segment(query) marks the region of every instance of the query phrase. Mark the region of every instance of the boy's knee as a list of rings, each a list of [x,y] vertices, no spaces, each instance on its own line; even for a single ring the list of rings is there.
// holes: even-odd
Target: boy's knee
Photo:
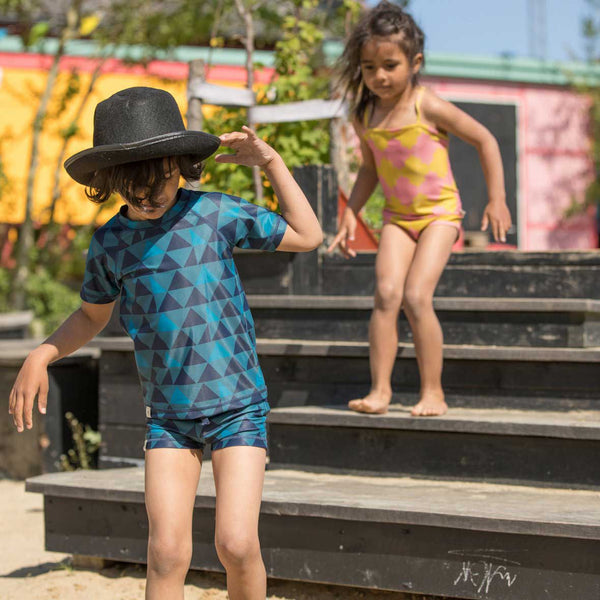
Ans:
[[[215,542],[216,549],[220,560],[225,567],[238,567],[242,565],[246,562],[251,561],[260,555],[260,544],[257,536],[243,536],[238,533],[233,534],[225,534],[216,535]]]
[[[182,542],[181,538],[176,538],[171,536],[157,537],[150,536],[148,546],[148,567],[160,575],[164,576],[180,572],[185,574],[189,568],[192,554],[191,542]]]

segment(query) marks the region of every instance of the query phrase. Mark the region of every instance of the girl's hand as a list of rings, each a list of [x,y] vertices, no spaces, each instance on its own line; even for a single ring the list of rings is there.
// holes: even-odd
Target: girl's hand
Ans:
[[[489,202],[484,211],[481,228],[482,231],[486,230],[490,224],[494,240],[497,241],[506,242],[506,234],[512,225],[510,213],[507,206],[504,202]]]
[[[246,126],[243,126],[241,132],[233,132],[224,134],[220,136],[221,144],[235,151],[231,154],[220,154],[215,157],[216,161],[222,163],[233,163],[252,167],[253,166],[266,167],[278,154],[272,147],[258,137],[254,131]]]
[[[47,405],[48,383],[47,362],[40,358],[33,352],[28,356],[18,374],[9,397],[9,414],[13,414],[13,420],[18,432],[22,432],[24,428],[31,429],[33,425],[33,410],[34,400],[37,394],[39,412],[45,414]]]
[[[357,223],[356,217],[352,209],[346,207],[341,221],[338,232],[333,241],[328,248],[326,252],[331,252],[339,245],[341,251],[345,258],[355,257],[357,252],[349,247],[348,242],[354,240]]]

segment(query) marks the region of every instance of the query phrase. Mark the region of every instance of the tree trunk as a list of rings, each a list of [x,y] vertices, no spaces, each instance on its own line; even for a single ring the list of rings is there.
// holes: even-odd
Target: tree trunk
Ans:
[[[203,125],[202,100],[193,96],[188,93],[187,127],[191,130],[202,130]],[[204,82],[206,77],[205,68],[205,62],[201,59],[197,59],[189,62],[188,91],[196,81],[200,81]],[[201,190],[200,181],[196,182],[186,182],[185,188],[193,190]]]
[[[39,104],[33,123],[31,150],[26,190],[25,216],[19,235],[16,270],[13,283],[12,300],[13,308],[22,311],[25,307],[25,288],[30,268],[29,259],[33,243],[33,219],[32,215],[35,179],[37,170],[39,155],[39,144],[50,99],[58,75],[60,60],[64,53],[67,41],[71,39],[77,31],[81,16],[81,6],[82,0],[73,0],[67,14],[67,23],[61,34],[56,52],[46,81],[46,85]]]
[[[49,211],[49,226],[53,225],[55,220],[56,205],[60,197],[60,180],[64,158],[65,157],[70,137],[65,137],[58,156],[56,163],[54,175],[54,182],[53,189]],[[107,59],[102,59],[97,65],[92,74],[89,84],[85,93],[69,126],[69,129],[77,125],[81,117],[87,103],[94,89],[96,83],[101,73],[102,68]]]
[[[245,31],[244,44],[246,53],[247,88],[252,91],[254,88],[254,70],[253,63],[254,41],[255,36],[254,29],[254,24],[251,10],[245,6],[243,0],[235,0],[237,10],[245,25]],[[263,199],[263,188],[260,167],[254,166],[252,172],[256,202],[260,204]],[[248,125],[250,128],[255,129],[255,123],[249,120]],[[252,6],[254,10],[262,3],[259,2]]]

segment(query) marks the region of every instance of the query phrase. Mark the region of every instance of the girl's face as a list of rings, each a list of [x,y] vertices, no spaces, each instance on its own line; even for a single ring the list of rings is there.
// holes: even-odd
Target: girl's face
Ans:
[[[147,202],[142,202],[142,206],[134,206],[125,200],[128,207],[126,216],[132,220],[139,221],[160,218],[174,205],[176,201],[180,178],[180,169],[175,165],[170,165],[168,159],[165,159],[165,174],[167,174],[164,185],[160,194],[153,205]]]
[[[395,100],[410,86],[413,76],[419,71],[422,60],[422,54],[416,54],[412,65],[405,53],[400,47],[396,36],[382,38],[374,38],[365,43],[361,49],[361,71],[364,82],[368,89],[382,100]]]

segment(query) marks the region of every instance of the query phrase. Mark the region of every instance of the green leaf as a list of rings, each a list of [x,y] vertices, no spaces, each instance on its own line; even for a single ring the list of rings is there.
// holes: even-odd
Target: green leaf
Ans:
[[[50,29],[50,24],[47,22],[38,22],[31,27],[27,41],[27,46],[33,46],[37,44],[45,38],[48,33]]]

